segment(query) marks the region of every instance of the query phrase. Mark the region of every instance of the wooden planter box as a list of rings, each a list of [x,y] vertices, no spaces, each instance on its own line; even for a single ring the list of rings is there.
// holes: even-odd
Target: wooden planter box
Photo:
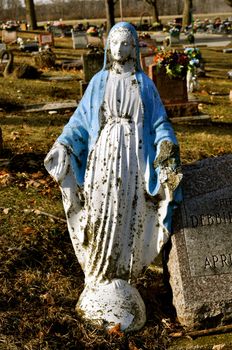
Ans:
[[[186,78],[183,79],[179,78],[171,78],[166,74],[165,69],[157,71],[157,65],[153,64],[149,66],[148,73],[149,77],[153,80],[159,92],[161,98],[164,104],[184,103],[188,101]]]

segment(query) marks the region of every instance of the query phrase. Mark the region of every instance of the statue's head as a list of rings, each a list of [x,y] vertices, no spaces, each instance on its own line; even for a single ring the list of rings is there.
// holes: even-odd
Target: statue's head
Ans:
[[[140,63],[139,50],[138,37],[135,29],[130,23],[126,22],[119,22],[112,28],[108,36],[105,51],[105,57],[104,68],[109,68],[115,60],[120,63],[124,63],[130,60],[134,61],[136,69],[141,71]]]
[[[112,31],[109,36],[109,49],[110,59],[113,61],[117,61],[123,63],[131,59],[134,60],[136,59],[135,42],[134,38],[132,34],[129,29],[123,27],[119,27]]]

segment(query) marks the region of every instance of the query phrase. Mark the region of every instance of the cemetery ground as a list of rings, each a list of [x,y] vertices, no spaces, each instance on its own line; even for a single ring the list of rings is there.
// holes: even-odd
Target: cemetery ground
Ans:
[[[186,349],[195,344],[200,349],[212,349],[214,345],[225,341],[222,335],[216,336],[189,337],[185,337],[185,330],[181,328],[176,319],[168,287],[163,279],[163,272],[160,264],[149,267],[138,281],[138,288],[145,301],[147,308],[147,323],[143,329],[134,333],[122,334],[117,327],[109,332],[84,324],[75,313],[75,305],[84,285],[84,276],[74,254],[66,226],[59,189],[43,168],[43,159],[73,112],[70,108],[52,111],[26,112],[22,107],[23,105],[79,99],[79,81],[82,75],[81,71],[62,71],[58,64],[63,60],[73,58],[78,59],[83,51],[71,49],[71,39],[56,38],[54,50],[57,58],[57,69],[44,70],[41,79],[31,80],[0,77],[1,92],[0,99],[0,122],[2,130],[3,144],[0,157],[0,181],[1,273],[0,349],[50,350],[93,349],[123,349],[136,350],[140,349],[161,350],[172,348],[175,343],[173,335],[182,332],[182,344],[177,345],[177,350]],[[212,121],[206,125],[198,124],[173,124],[180,144],[181,159],[183,164],[191,163],[201,159],[231,153],[232,149],[232,126],[231,103],[229,96],[232,81],[227,78],[227,73],[231,68],[231,54],[223,53],[222,48],[210,47],[202,47],[201,51],[206,64],[206,77],[200,79],[200,90],[193,95],[199,100],[200,112],[211,116]],[[13,45],[16,65],[22,62],[32,63],[31,54],[21,52]],[[47,80],[43,77],[68,76],[74,80]],[[231,334],[226,334],[227,340],[232,338]]]

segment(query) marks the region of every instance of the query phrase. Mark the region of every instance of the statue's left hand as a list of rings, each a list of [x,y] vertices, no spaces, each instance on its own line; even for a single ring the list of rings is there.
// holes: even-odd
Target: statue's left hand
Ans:
[[[159,179],[160,183],[168,187],[169,191],[173,192],[177,188],[180,183],[182,176],[179,159],[179,147],[175,144],[167,140],[163,140],[160,145],[159,152],[154,162],[154,167],[160,169],[159,174]]]
[[[68,165],[67,156],[68,152],[65,146],[59,143],[55,143],[54,145],[46,157],[44,161],[45,166],[47,170],[54,179],[58,182],[62,181],[64,177],[67,170]]]

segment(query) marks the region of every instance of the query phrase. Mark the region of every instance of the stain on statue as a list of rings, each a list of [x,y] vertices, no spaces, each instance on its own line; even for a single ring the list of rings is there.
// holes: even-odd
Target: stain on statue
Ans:
[[[138,38],[134,28],[130,23],[123,22],[116,24],[111,30],[107,39],[103,69],[92,78],[78,107],[45,159],[45,167],[51,175],[60,185],[68,227],[77,258],[85,274],[85,287],[77,303],[76,310],[85,320],[109,328],[119,323],[122,331],[138,330],[146,323],[146,312],[144,303],[135,286],[136,279],[146,266],[152,263],[169,237],[171,230],[172,209],[181,198],[179,185],[180,181],[178,145],[171,125],[167,119],[165,110],[155,86],[142,70],[140,64]]]

